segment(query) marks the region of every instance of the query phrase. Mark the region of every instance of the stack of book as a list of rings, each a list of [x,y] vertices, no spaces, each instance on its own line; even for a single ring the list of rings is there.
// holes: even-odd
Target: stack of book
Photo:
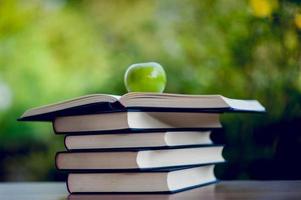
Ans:
[[[210,136],[212,131],[222,127],[219,118],[221,113],[229,111],[252,112],[265,112],[264,107],[254,100],[236,100],[217,95],[189,95],[142,93],[129,93],[123,96],[103,95],[90,95],[54,104],[28,110],[20,117],[19,121],[51,121],[55,132],[59,134],[66,134],[65,139],[66,152],[57,152],[55,160],[57,168],[68,172],[67,186],[70,193],[167,193],[176,192],[217,182],[214,172],[214,165],[225,161],[222,155],[223,146],[213,144]]]

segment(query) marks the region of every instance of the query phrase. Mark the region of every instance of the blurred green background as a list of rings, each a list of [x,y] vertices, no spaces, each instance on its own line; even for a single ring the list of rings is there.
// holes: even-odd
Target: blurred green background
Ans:
[[[124,94],[126,92],[123,82],[123,76],[126,69],[132,63],[152,61],[159,62],[166,69],[168,81],[165,92],[195,94],[220,94],[234,98],[258,99],[269,111],[265,115],[249,114],[228,114],[223,117],[224,131],[217,138],[218,142],[226,143],[225,155],[229,162],[218,167],[217,175],[222,179],[300,179],[301,127],[301,44],[301,6],[299,1],[287,0],[202,0],[116,0],[112,1],[100,0],[25,0],[0,0],[0,181],[13,181],[63,180],[65,176],[54,169],[54,155],[56,151],[63,150],[63,137],[53,134],[51,124],[45,123],[20,123],[15,120],[28,108],[92,93]]]

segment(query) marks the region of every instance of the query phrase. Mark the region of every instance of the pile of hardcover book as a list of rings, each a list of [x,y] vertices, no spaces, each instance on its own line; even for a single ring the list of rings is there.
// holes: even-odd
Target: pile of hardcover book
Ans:
[[[210,137],[212,130],[222,127],[219,118],[221,113],[229,111],[264,112],[264,107],[254,100],[236,100],[217,95],[187,95],[143,93],[129,93],[121,97],[110,95],[90,95],[67,101],[28,110],[21,116],[20,121],[49,121],[53,123],[54,131],[61,134],[66,134],[65,140],[66,152],[58,152],[55,160],[57,168],[68,172],[67,186],[70,193],[172,193],[217,182],[214,172],[214,165],[225,161],[222,155],[223,145],[214,145]]]

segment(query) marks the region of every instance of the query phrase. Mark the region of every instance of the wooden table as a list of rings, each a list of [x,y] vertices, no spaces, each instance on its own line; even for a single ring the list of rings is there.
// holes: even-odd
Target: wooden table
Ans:
[[[48,183],[44,182],[26,183],[0,183],[0,199],[3,200],[62,200],[68,199],[73,200],[204,200],[225,200],[232,199],[230,200],[244,199],[248,200],[259,199],[276,200],[283,199],[301,199],[301,181],[222,181],[216,185],[212,185],[180,193],[169,195],[94,195],[70,195],[68,194],[64,183]]]

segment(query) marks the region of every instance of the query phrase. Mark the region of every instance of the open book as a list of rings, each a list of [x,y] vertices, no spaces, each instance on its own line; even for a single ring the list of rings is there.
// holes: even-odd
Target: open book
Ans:
[[[85,96],[53,104],[35,108],[28,110],[18,119],[22,121],[52,121],[55,117],[60,116],[83,114],[110,112],[137,110],[152,111],[183,111],[198,112],[202,111],[215,112],[236,111],[257,112],[264,112],[265,108],[256,100],[242,100],[226,98],[220,95],[189,95],[179,94],[157,93],[144,93],[137,92],[133,93],[128,93],[122,96],[102,94],[97,94]]]

